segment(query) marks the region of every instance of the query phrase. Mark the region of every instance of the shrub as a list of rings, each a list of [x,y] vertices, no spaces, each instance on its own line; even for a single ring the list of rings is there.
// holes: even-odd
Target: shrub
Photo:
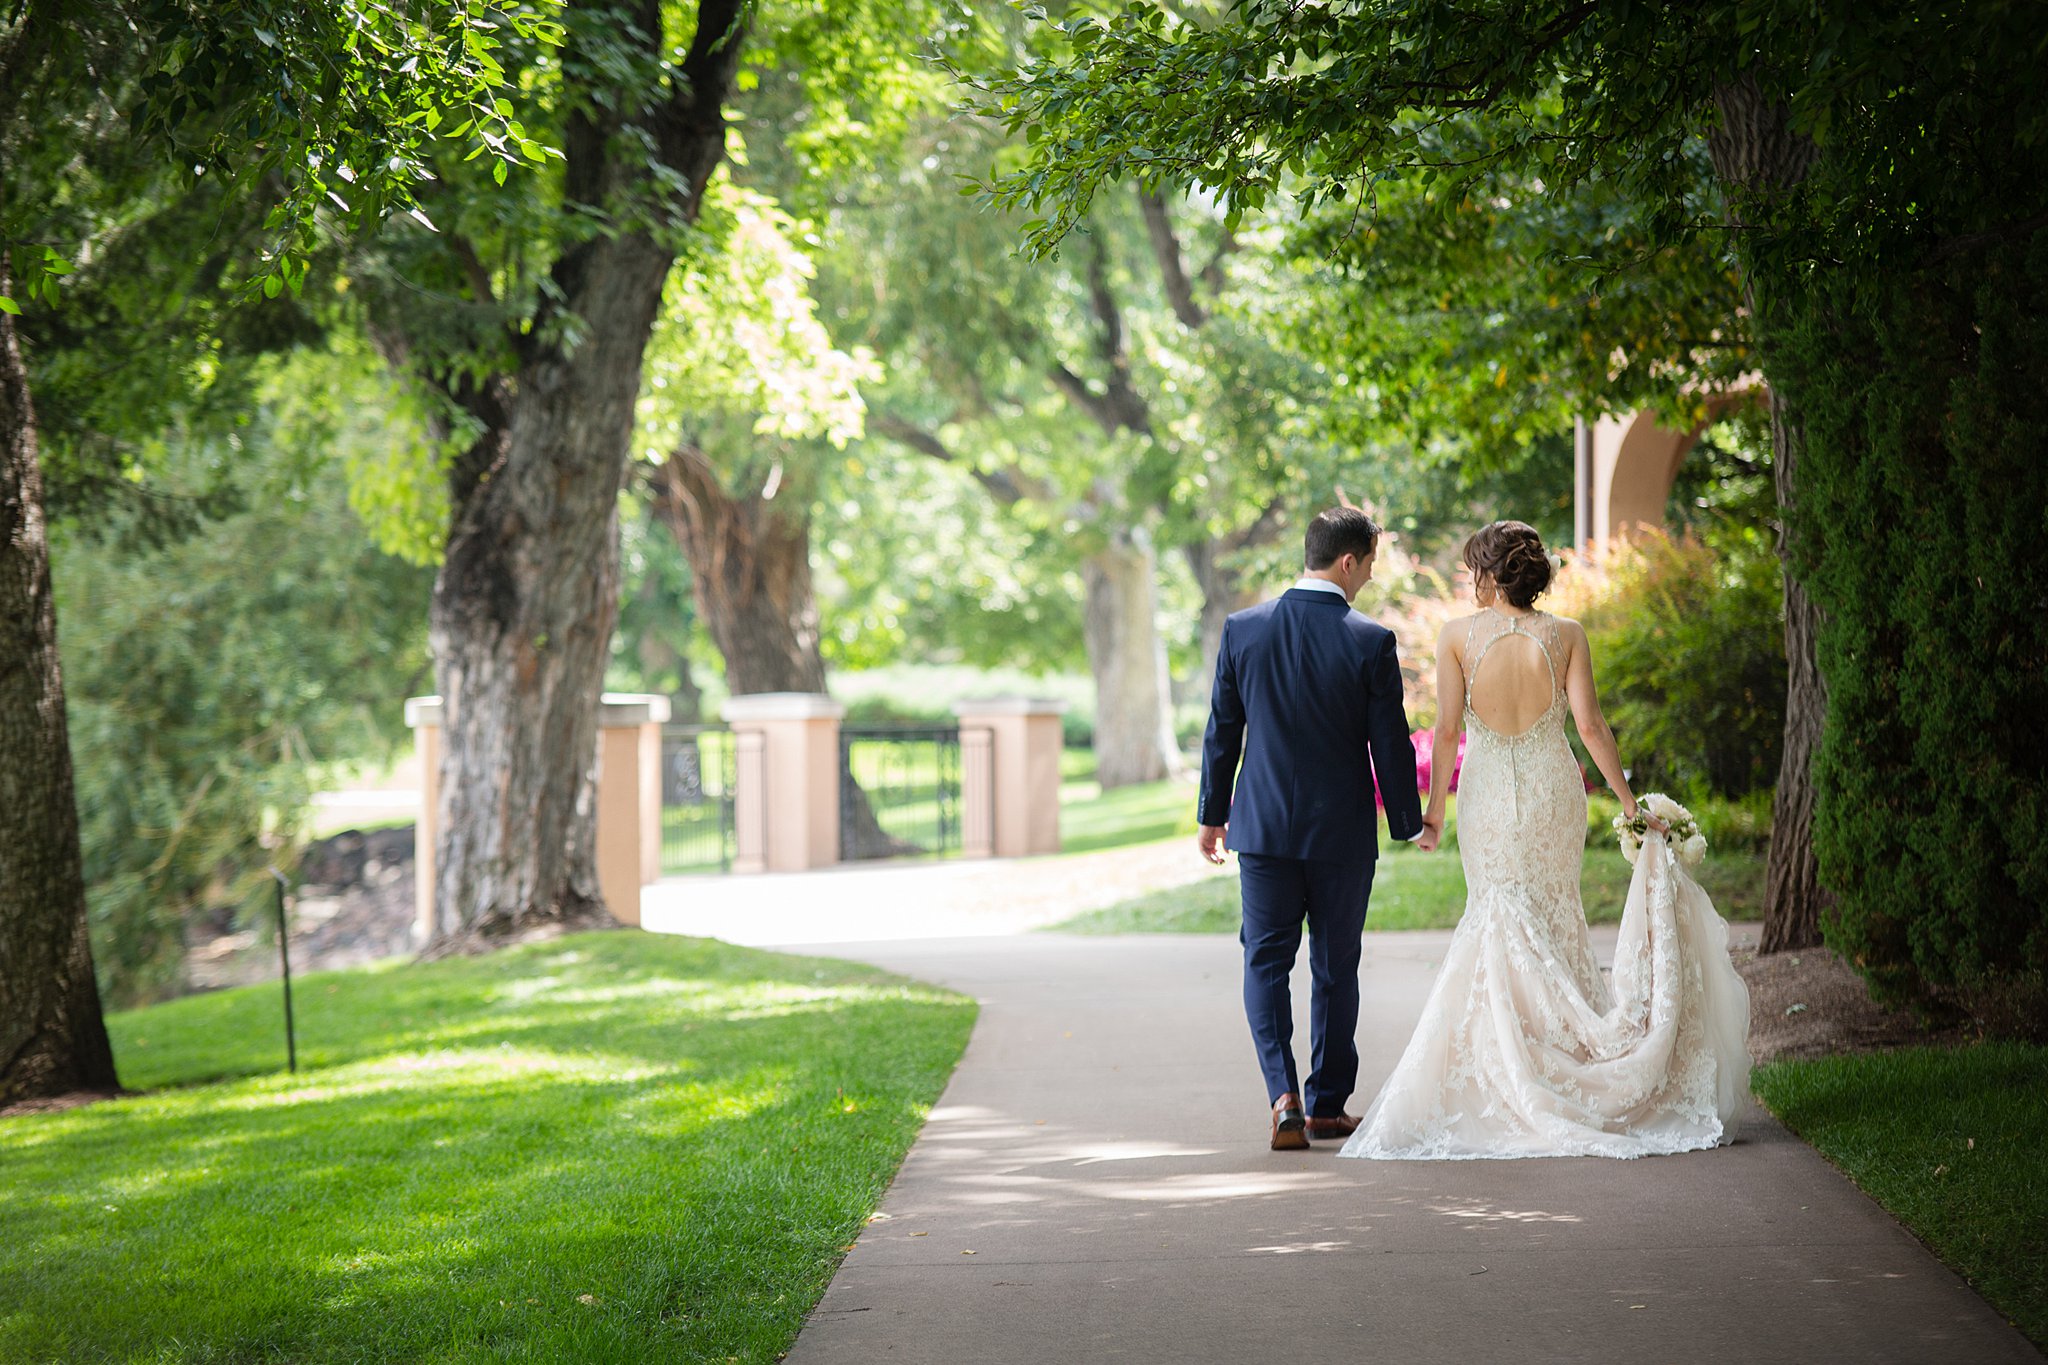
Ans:
[[[94,539],[68,523],[54,529],[53,556],[94,957],[103,991],[116,1005],[154,999],[181,989],[187,920],[196,911],[234,903],[247,913],[268,907],[270,861],[287,867],[316,783],[331,762],[383,755],[402,733],[402,701],[428,677],[424,616],[433,572],[378,552],[344,503],[338,479],[297,487],[278,467],[283,457],[260,446],[236,471],[248,506],[165,545],[152,545],[117,517]]]
[[[1759,532],[1733,538],[1720,553],[1693,538],[1647,532],[1603,551],[1571,554],[1546,607],[1581,620],[1591,643],[1602,701],[1638,790],[1661,789],[1690,804],[1711,796],[1736,799],[1771,790],[1776,780],[1782,747],[1785,697],[1781,579],[1777,559]]]
[[[1849,286],[1828,277],[1800,298],[1785,343],[1781,387],[1806,426],[1796,527],[1801,573],[1826,615],[1817,650],[1830,698],[1816,766],[1815,846],[1823,881],[1838,898],[1822,922],[1829,943],[1860,967],[1882,998],[1947,997],[1987,1022],[2039,999],[2048,953],[2048,804],[2042,781],[2048,762],[2048,482],[2048,230],[1931,257],[1933,264]]]

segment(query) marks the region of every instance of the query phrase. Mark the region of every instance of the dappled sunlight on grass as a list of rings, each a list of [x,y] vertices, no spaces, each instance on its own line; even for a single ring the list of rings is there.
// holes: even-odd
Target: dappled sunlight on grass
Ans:
[[[440,1089],[457,1082],[473,1093],[517,1085],[539,1077],[554,1081],[635,1082],[672,1074],[672,1070],[591,1054],[565,1054],[508,1045],[494,1049],[449,1049],[398,1055],[326,1070],[318,1083],[305,1083],[279,1088],[267,1084],[244,1087],[244,1093],[217,1098],[212,1107],[219,1111],[245,1111],[269,1107],[283,1107],[417,1089],[424,1084]]]
[[[964,1044],[973,1006],[955,997],[847,964],[777,956],[704,941],[621,933],[575,937],[477,959],[305,977],[299,984],[301,1073],[283,1075],[274,987],[197,997],[110,1020],[126,1080],[162,1087],[142,1096],[0,1124],[0,1281],[11,1288],[0,1334],[0,1359],[722,1359],[775,1360],[876,1200]]]

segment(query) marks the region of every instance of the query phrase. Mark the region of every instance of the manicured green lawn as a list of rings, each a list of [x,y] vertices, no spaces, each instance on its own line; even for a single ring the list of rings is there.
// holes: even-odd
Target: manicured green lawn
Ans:
[[[275,986],[193,997],[110,1019],[125,1082],[151,1093],[64,1113],[0,1121],[0,1358],[9,1361],[774,1361],[788,1344],[886,1185],[962,1050],[975,1013],[971,1001],[848,964],[775,955],[706,941],[619,932],[575,936],[482,958],[318,974],[298,982],[301,1074],[285,1076]]]
[[[1062,852],[1076,853],[1157,841],[1178,835],[1195,836],[1197,787],[1190,781],[1177,779],[1123,787],[1104,792],[1096,782],[1094,757],[1089,751],[1070,749],[1062,753],[1061,826]]]
[[[1424,854],[1407,845],[1383,844],[1366,925],[1368,930],[1404,930],[1454,927],[1465,909],[1465,882],[1455,846],[1449,843],[1435,854]],[[1154,892],[1053,925],[1051,931],[1076,933],[1237,932],[1240,922],[1238,882],[1233,874]],[[1696,874],[1722,914],[1731,919],[1761,918],[1763,863],[1761,854],[1744,850],[1711,854]],[[1586,850],[1582,867],[1582,895],[1591,923],[1619,922],[1631,869],[1612,844],[1603,840]]]
[[[2035,1342],[2048,1348],[2048,1166],[2042,1159],[2042,1135],[2048,1131],[2048,1048],[2010,1043],[1952,1049],[1920,1048],[1893,1052],[1776,1063],[1756,1070],[1752,1087],[1776,1115],[1901,1221]]]

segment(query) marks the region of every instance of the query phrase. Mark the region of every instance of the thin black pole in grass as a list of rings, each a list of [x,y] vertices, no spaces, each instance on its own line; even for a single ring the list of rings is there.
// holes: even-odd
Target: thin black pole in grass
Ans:
[[[282,968],[283,998],[288,1054],[288,1071],[296,1073],[295,1032],[285,899],[288,883],[285,875],[273,866],[268,869],[276,882],[276,908],[277,932]]]

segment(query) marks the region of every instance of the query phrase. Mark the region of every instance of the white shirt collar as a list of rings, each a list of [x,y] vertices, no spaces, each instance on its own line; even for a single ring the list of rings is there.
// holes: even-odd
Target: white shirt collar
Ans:
[[[1293,587],[1298,589],[1328,592],[1349,601],[1348,597],[1340,586],[1330,580],[1305,576],[1297,580]]]

